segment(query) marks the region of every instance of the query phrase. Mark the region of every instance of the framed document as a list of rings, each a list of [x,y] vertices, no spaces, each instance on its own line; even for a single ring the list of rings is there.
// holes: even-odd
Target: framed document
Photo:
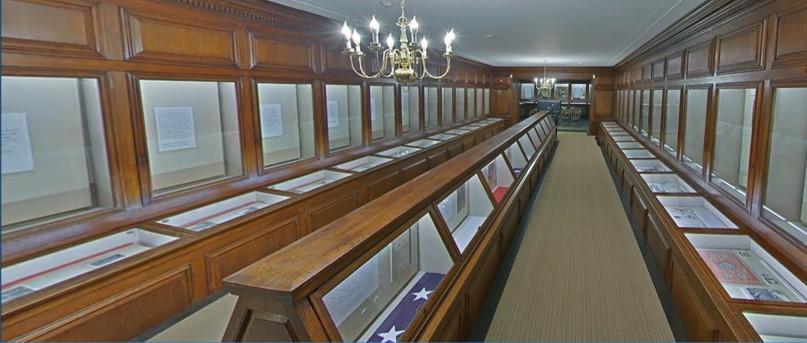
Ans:
[[[34,170],[34,163],[29,132],[26,113],[2,113],[2,124],[0,122],[2,146],[2,156],[0,160],[2,163],[2,174],[16,173]]]
[[[193,108],[188,106],[182,107],[158,107],[154,108],[157,133],[158,149],[161,152],[189,149],[196,148],[196,137],[194,123]]]

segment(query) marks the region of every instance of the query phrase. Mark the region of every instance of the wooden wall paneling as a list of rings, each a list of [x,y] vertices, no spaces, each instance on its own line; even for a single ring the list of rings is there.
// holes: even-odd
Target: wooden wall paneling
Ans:
[[[713,40],[709,40],[708,42],[703,43],[690,47],[686,49],[686,78],[692,78],[712,75],[713,71],[714,60],[713,56],[714,56]]]
[[[714,342],[720,340],[720,333],[718,328],[712,323],[711,316],[704,308],[698,294],[690,283],[693,279],[689,279],[679,267],[679,263],[673,260],[672,269],[671,289],[672,297],[682,318],[684,326],[686,327],[689,337],[693,341],[705,341]]]
[[[792,2],[796,5],[794,7],[774,14],[774,19],[773,24],[775,41],[772,43],[774,47],[773,58],[773,67],[780,67],[798,65],[807,63],[807,40],[803,39],[807,36],[807,4],[800,2]]]
[[[652,63],[652,79],[655,81],[663,81],[665,78],[665,69],[666,59],[662,58]]]
[[[717,49],[718,53],[717,64],[717,73],[722,74],[735,72],[761,70],[764,69],[765,37],[766,20],[762,21],[728,34],[717,37]]]
[[[308,225],[306,234],[313,232],[340,217],[341,217],[359,207],[360,203],[359,191],[355,191],[308,210],[306,216]]]
[[[431,161],[427,158],[423,158],[410,164],[410,165],[401,169],[401,184],[413,179],[429,170],[430,165]]]
[[[671,248],[665,237],[664,228],[659,222],[654,215],[650,215],[648,220],[647,239],[647,244],[665,280],[669,283],[671,279],[671,265],[672,261],[671,256]]]
[[[449,159],[448,154],[448,150],[446,149],[440,149],[439,151],[429,155],[427,159],[429,162],[430,167],[434,168],[433,167],[444,162]]]
[[[455,303],[449,311],[449,320],[437,330],[438,335],[435,337],[434,341],[441,342],[457,342],[461,341],[465,338],[468,324],[466,307],[466,302],[464,297],[459,297]]]
[[[272,34],[255,30],[248,30],[249,39],[250,61],[250,67],[256,69],[270,69],[274,68],[313,73],[317,71],[316,68],[321,65],[316,59],[322,55],[318,52],[319,46],[315,41],[314,37],[301,36],[299,35],[295,36],[288,33],[276,34]]]
[[[381,177],[374,181],[368,183],[367,188],[367,201],[370,201],[387,192],[395,188],[401,184],[401,173],[399,169],[393,172]],[[348,212],[347,210],[345,213],[341,213],[339,217]]]
[[[4,0],[2,15],[2,47],[4,53],[10,52],[59,55],[64,56],[82,56],[88,58],[102,58],[105,38],[102,28],[99,3],[92,1],[77,1],[50,2],[26,0]],[[31,21],[27,18],[38,18]]]

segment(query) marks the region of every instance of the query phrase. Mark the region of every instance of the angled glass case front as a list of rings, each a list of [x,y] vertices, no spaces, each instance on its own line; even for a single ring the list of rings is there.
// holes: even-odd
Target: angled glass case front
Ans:
[[[290,197],[262,192],[254,191],[208,205],[178,214],[159,220],[158,223],[197,232],[203,231],[224,223],[244,216],[251,213],[280,202]]]
[[[502,155],[499,155],[482,169],[482,173],[487,184],[492,194],[494,201],[499,204],[511,186],[514,180],[514,176]]]
[[[699,196],[659,196],[658,199],[667,212],[679,228],[696,228],[719,229],[737,229],[738,227],[706,199]]]
[[[533,144],[536,149],[540,148],[542,141],[542,140],[535,131],[536,130],[528,130],[528,135]]]
[[[267,188],[275,190],[290,192],[299,194],[309,192],[352,175],[349,173],[326,170],[323,170],[311,173],[292,179],[283,182],[268,186]]]
[[[807,316],[797,316],[748,312],[747,311],[742,313],[754,329],[763,342],[803,342],[807,341]]]
[[[536,151],[536,150],[533,144],[527,134],[525,134],[520,137],[519,136],[518,142],[521,146],[523,150],[526,155],[528,160],[532,159]]]
[[[662,174],[641,174],[641,176],[652,192],[657,194],[662,193],[695,193],[694,189],[676,174],[670,173],[666,173]]]
[[[8,266],[3,266],[1,275],[2,279],[2,303],[28,295],[48,287],[68,280],[95,270],[130,258],[136,255],[166,244],[178,239],[178,237],[137,228],[130,229],[112,234],[87,242]]]
[[[527,165],[527,160],[522,150],[519,146],[518,142],[513,142],[504,152],[506,157],[512,166],[514,175],[518,177],[523,169]]]
[[[463,184],[438,203],[438,208],[443,219],[452,234],[453,239],[461,253],[465,250],[477,233],[491,212],[493,208],[490,198],[484,189],[478,176],[474,175]]]
[[[659,160],[648,159],[646,160],[631,160],[629,161],[637,171],[639,173],[663,173],[672,171],[668,166]]]
[[[443,240],[438,232],[431,215],[426,214],[348,275],[334,285],[325,286],[321,299],[327,312],[343,341],[378,342],[398,342],[417,314],[437,289],[439,285],[454,263]]]
[[[722,235],[688,233],[684,234],[712,273],[718,280],[731,298],[758,301],[807,303],[807,286],[774,257],[748,236],[742,235]]]
[[[329,151],[333,151],[349,147],[358,146],[362,144],[362,103],[361,87],[357,85],[329,85],[326,85],[326,109],[329,145]]]
[[[315,155],[315,143],[312,86],[308,84],[282,84],[258,83],[257,88],[259,105],[258,109],[261,132],[263,160],[264,167],[269,167],[311,158]]]
[[[359,158],[334,166],[336,167],[333,168],[347,171],[358,172],[362,172],[387,163],[393,161],[393,159],[389,158],[374,156],[367,156]]]

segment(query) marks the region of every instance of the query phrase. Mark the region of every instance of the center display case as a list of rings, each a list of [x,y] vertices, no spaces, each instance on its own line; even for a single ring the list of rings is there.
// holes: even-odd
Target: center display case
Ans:
[[[669,167],[659,160],[653,159],[644,159],[640,160],[629,160],[629,163],[640,173],[658,173],[673,172]]]
[[[268,186],[269,189],[289,192],[301,194],[317,189],[350,176],[350,173],[325,170],[322,170],[311,173],[276,184]]]
[[[652,192],[657,194],[662,193],[697,193],[694,189],[676,174],[670,173],[664,174],[640,174],[640,175]]]
[[[397,342],[398,338],[409,326],[422,307],[426,304],[454,263],[446,245],[436,228],[433,218],[427,213],[381,249],[360,265],[342,280],[324,286],[315,294],[314,299],[320,298],[342,340],[347,341],[372,342]]]
[[[468,246],[493,209],[493,205],[490,197],[484,189],[478,176],[474,175],[459,187],[438,203],[438,208],[442,217],[450,231],[455,242],[460,252],[463,252]]]
[[[290,197],[257,191],[244,194],[165,218],[159,220],[158,223],[197,232],[203,231],[218,225],[244,216],[285,200]]]

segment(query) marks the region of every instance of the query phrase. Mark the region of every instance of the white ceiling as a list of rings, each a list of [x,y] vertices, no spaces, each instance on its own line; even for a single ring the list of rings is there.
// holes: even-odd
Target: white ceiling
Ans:
[[[421,32],[427,33],[432,46],[443,49],[442,37],[449,28],[454,27],[456,33],[455,52],[464,57],[494,66],[537,66],[546,63],[551,66],[612,66],[706,0],[407,0],[406,5],[407,16],[417,15]],[[400,14],[399,0],[269,0],[271,1],[341,21],[347,20],[350,26],[358,25],[363,37],[368,37],[367,25],[371,15],[375,15],[381,24],[382,40],[394,27],[395,20]],[[386,8],[383,3],[393,4]]]

